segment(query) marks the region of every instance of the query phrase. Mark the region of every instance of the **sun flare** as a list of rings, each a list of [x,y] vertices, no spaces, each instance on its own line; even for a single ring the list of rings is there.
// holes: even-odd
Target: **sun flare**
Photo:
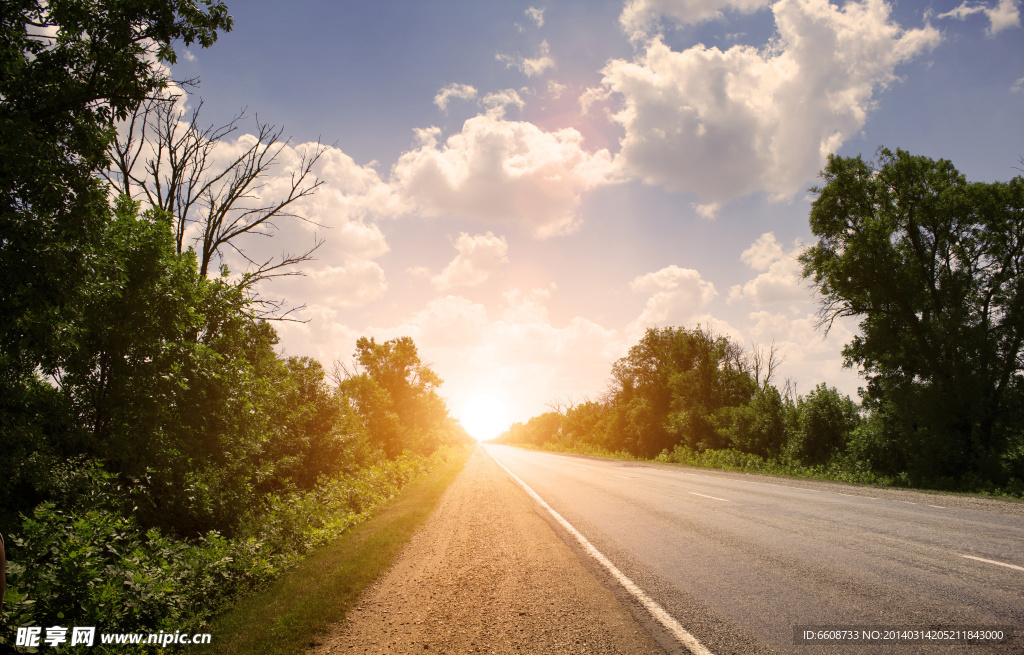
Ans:
[[[493,395],[485,394],[479,394],[469,399],[463,407],[460,416],[460,422],[470,435],[479,441],[489,440],[499,435],[507,429],[509,425],[507,411],[502,401]]]

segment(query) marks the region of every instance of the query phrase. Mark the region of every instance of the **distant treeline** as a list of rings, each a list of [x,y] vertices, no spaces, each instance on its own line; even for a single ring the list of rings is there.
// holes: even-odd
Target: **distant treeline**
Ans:
[[[810,226],[818,241],[800,255],[804,275],[820,292],[822,328],[845,316],[859,319],[859,333],[843,350],[846,365],[859,368],[866,381],[860,406],[824,384],[802,397],[771,385],[774,352],[743,352],[739,346],[704,329],[653,328],[613,367],[610,392],[602,399],[562,408],[513,426],[503,441],[572,449],[598,448],[648,458],[657,456],[691,463],[822,474],[845,479],[889,481],[920,486],[1024,495],[1024,177],[1005,182],[969,183],[950,163],[881,148],[876,163],[831,155],[811,209]]]
[[[841,459],[857,467],[876,458],[881,471],[886,458],[868,443],[870,426],[852,399],[823,384],[805,396],[782,392],[771,382],[779,361],[772,349],[745,350],[729,339],[699,326],[695,328],[651,328],[612,369],[608,392],[602,400],[570,403],[515,425],[497,441],[502,443],[552,447],[622,453],[641,458],[667,457],[678,448],[680,453],[731,450],[768,459],[783,459],[805,465],[824,465]]]

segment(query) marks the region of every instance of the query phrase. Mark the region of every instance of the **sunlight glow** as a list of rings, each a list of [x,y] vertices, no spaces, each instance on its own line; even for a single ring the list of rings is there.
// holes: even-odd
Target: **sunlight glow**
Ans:
[[[503,433],[509,426],[507,411],[503,403],[493,395],[485,394],[479,394],[467,401],[463,407],[460,416],[460,422],[470,435],[479,441],[489,440]]]

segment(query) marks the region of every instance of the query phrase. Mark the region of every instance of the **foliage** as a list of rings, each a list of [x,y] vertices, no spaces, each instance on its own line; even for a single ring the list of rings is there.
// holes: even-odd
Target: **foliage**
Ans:
[[[409,449],[419,452],[429,452],[438,445],[447,441],[450,435],[446,403],[435,391],[442,381],[419,357],[415,344],[410,337],[401,337],[378,344],[372,337],[357,340],[355,356],[358,367],[355,372],[349,372],[339,387],[341,392],[349,397],[364,420],[364,425],[370,442],[382,448],[387,457],[393,457],[404,450]]]
[[[167,87],[167,71],[159,63],[175,61],[174,41],[211,46],[219,31],[230,30],[232,21],[223,2],[195,3],[189,0],[101,0],[85,3],[74,0],[12,0],[0,15],[0,203],[0,396],[19,393],[18,388],[29,384],[37,367],[50,372],[50,354],[73,340],[67,307],[80,293],[109,213],[106,193],[95,174],[107,164],[106,150],[114,134],[113,121],[124,118],[144,99]]]
[[[837,455],[843,453],[859,423],[859,417],[856,405],[847,397],[842,396],[835,388],[830,388],[821,383],[807,397],[801,398],[797,405],[797,425],[789,445],[789,451],[793,458],[805,464],[824,464]]]
[[[700,449],[722,446],[710,417],[721,408],[746,402],[753,393],[755,385],[742,358],[742,351],[727,339],[699,326],[692,330],[677,328],[649,329],[637,344],[613,366],[611,407],[616,416],[609,422],[616,435],[610,435],[606,445],[614,450],[623,448],[642,456],[651,456],[681,441]]]
[[[792,407],[785,402],[775,387],[769,386],[758,390],[748,404],[723,407],[713,416],[713,423],[717,426],[723,442],[740,451],[764,457],[779,453],[791,437]]]
[[[811,212],[811,228],[819,240],[801,256],[805,275],[812,277],[823,297],[822,317],[826,324],[841,316],[859,316],[861,334],[843,349],[848,364],[861,366],[868,380],[864,401],[883,423],[882,435],[904,455],[909,472],[918,480],[953,481],[975,477],[997,481],[1024,474],[1021,468],[1008,468],[1004,455],[1015,450],[1024,439],[1020,421],[1024,381],[1024,179],[1018,177],[1007,183],[968,183],[950,162],[881,149],[876,165],[857,158],[830,157]]]
[[[2,615],[4,625],[93,625],[117,632],[200,629],[219,608],[240,593],[263,585],[296,563],[312,549],[334,539],[350,527],[366,519],[382,503],[390,499],[413,478],[449,459],[453,451],[440,448],[431,458],[407,457],[324,479],[308,494],[293,493],[267,497],[245,520],[245,533],[230,540],[214,530],[193,541],[178,540],[154,528],[144,531],[130,512],[120,511],[109,504],[119,496],[111,475],[101,473],[92,463],[85,468],[93,470],[84,482],[90,503],[79,503],[73,511],[60,510],[53,501],[41,503],[23,523],[19,534],[11,542],[9,600]],[[11,635],[6,631],[0,635],[0,644]]]

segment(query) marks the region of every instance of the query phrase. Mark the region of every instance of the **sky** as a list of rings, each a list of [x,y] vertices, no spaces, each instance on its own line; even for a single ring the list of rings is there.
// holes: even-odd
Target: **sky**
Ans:
[[[426,0],[380,3],[339,3],[322,0],[228,0],[236,26],[209,49],[181,49],[173,77],[200,79],[187,102],[202,105],[201,124],[224,124],[244,108],[249,117],[222,146],[222,157],[246,143],[258,120],[282,127],[289,143],[258,193],[269,197],[280,190],[304,152],[320,143],[327,147],[314,169],[323,185],[294,209],[309,221],[280,219],[275,237],[243,244],[254,257],[301,250],[322,237],[324,244],[298,275],[269,282],[260,292],[305,307],[295,315],[306,321],[278,323],[281,353],[313,356],[325,364],[351,360],[357,338],[412,336],[422,358],[446,381],[441,389],[455,415],[476,394],[491,394],[506,404],[510,420],[523,421],[556,405],[601,398],[613,364],[651,327],[707,327],[747,347],[775,345],[783,359],[776,381],[791,380],[801,394],[824,382],[854,396],[863,382],[856,370],[844,369],[841,351],[857,330],[855,319],[836,323],[827,336],[817,326],[818,301],[795,258],[814,238],[807,226],[813,187],[829,153],[872,159],[880,146],[951,161],[971,181],[1009,180],[1024,168],[1024,47],[1019,0],[966,1],[686,0]],[[236,272],[245,266],[229,252],[226,263]]]

